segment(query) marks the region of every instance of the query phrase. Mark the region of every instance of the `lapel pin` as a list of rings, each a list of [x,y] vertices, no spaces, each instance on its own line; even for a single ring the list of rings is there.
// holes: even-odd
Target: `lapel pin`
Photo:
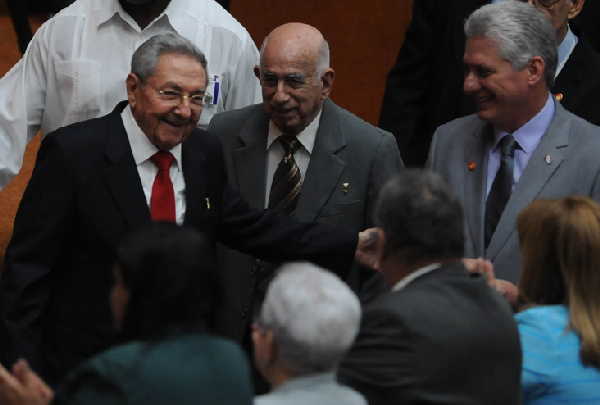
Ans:
[[[550,155],[548,153],[545,157],[545,159],[544,159],[547,164],[550,165],[552,163],[552,159]]]
[[[467,167],[469,171],[474,171],[476,169],[477,165],[474,161],[471,161],[467,163]]]
[[[350,183],[346,182],[344,183],[342,183],[341,187],[344,194],[347,194],[349,192],[350,188]]]
[[[558,93],[554,95],[555,100],[559,102],[562,102],[565,96],[564,97],[564,93]]]
[[[211,206],[209,197],[206,197],[205,200],[206,205],[206,209],[209,210],[211,209]]]

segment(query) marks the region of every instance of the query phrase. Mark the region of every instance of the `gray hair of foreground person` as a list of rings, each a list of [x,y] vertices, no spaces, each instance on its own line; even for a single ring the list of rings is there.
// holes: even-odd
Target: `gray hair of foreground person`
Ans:
[[[460,201],[456,198],[445,181],[438,175],[428,170],[410,169],[404,171],[388,181],[381,190],[376,204],[374,218],[375,225],[383,230],[385,237],[385,245],[383,251],[383,257],[395,256],[408,265],[434,260],[453,259],[464,257],[464,234],[463,211]]]
[[[475,37],[484,37],[495,41],[503,58],[510,62],[514,69],[519,71],[525,68],[533,57],[538,56],[544,60],[545,66],[545,81],[549,90],[554,83],[558,57],[557,52],[557,45],[556,32],[550,21],[538,10],[533,5],[517,1],[504,1],[498,3],[486,5],[473,12],[466,21],[464,28],[467,39]]]
[[[196,60],[203,68],[208,78],[207,65],[207,61],[204,53],[197,48],[191,41],[175,33],[166,33],[153,36],[137,48],[132,57],[131,68],[131,72],[136,74],[143,83],[149,77],[153,75],[155,67],[160,57],[165,54],[169,54],[186,55]]]
[[[287,370],[297,376],[332,371],[352,344],[357,334],[360,322],[361,312],[359,300],[346,284],[333,274],[310,263],[297,262],[284,265],[269,287],[257,323],[262,328],[272,330],[277,347],[278,359]]]

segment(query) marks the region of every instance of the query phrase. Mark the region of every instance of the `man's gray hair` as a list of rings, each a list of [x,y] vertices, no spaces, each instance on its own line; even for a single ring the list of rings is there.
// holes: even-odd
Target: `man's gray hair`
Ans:
[[[137,48],[132,57],[131,66],[131,72],[136,74],[143,82],[152,75],[160,57],[165,54],[174,54],[190,56],[202,65],[208,79],[208,77],[206,57],[191,41],[175,33],[164,33],[153,36]]]
[[[538,10],[533,6],[527,3],[519,1],[505,1],[483,6],[471,14],[465,23],[464,29],[467,38],[484,37],[495,41],[503,58],[510,62],[515,70],[523,70],[534,56],[539,56],[545,61],[545,79],[548,89],[553,87],[557,65],[557,45],[556,32],[549,20]]]
[[[332,371],[352,344],[357,334],[361,315],[360,303],[350,288],[335,275],[310,263],[290,263],[282,266],[279,273],[269,286],[259,318],[257,322],[263,328],[269,329],[273,332],[279,355],[279,359],[288,370],[296,375],[301,375]]]

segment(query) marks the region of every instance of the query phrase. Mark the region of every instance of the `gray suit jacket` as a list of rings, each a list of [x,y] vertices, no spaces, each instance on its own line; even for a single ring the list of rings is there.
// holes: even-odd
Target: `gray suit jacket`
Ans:
[[[465,209],[466,257],[486,257],[493,262],[497,277],[514,282],[518,281],[521,263],[516,226],[517,214],[535,199],[551,199],[574,195],[586,195],[600,202],[600,127],[595,126],[565,110],[559,103],[555,103],[556,111],[550,126],[529,161],[507,204],[488,247],[484,250],[484,220],[487,162],[486,156],[493,138],[492,126],[473,115],[457,119],[439,127],[434,136],[430,152],[428,166],[447,180],[461,199]]]
[[[395,141],[392,135],[365,122],[327,99],[324,104],[312,154],[294,216],[303,221],[316,221],[338,225],[357,232],[370,226],[372,209],[380,186],[403,167]],[[209,132],[219,137],[223,145],[227,173],[232,186],[238,189],[249,204],[256,208],[264,207],[266,176],[268,118],[264,112],[262,103],[245,108],[216,115],[211,121]],[[216,323],[217,332],[237,340],[243,337],[244,330],[250,320],[255,286],[264,278],[269,278],[273,266],[266,266],[250,257],[228,249],[220,249],[222,286],[227,286],[226,290],[218,292],[221,298],[217,304]],[[343,188],[343,183],[348,183],[349,187]]]

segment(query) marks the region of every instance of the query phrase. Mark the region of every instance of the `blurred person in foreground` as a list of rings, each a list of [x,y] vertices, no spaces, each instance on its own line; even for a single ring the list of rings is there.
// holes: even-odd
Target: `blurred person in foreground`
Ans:
[[[340,381],[356,389],[366,397],[370,405],[397,404],[520,404],[521,354],[517,330],[510,307],[504,299],[486,284],[485,278],[478,274],[470,274],[463,265],[464,231],[462,207],[440,176],[426,171],[408,170],[391,180],[383,187],[376,205],[374,218],[378,235],[374,250],[375,268],[381,272],[392,290],[365,308],[359,332],[354,344],[340,365],[338,376]]]
[[[335,371],[338,363],[352,343],[357,333],[361,311],[358,299],[345,283],[334,275],[309,263],[293,263],[282,266],[279,273],[269,286],[261,312],[253,328],[254,355],[257,368],[272,385],[272,392],[256,397],[255,405],[304,405],[308,404],[331,405],[366,405],[365,399],[357,392],[336,382]]]
[[[227,341],[204,333],[210,309],[215,267],[212,247],[204,236],[192,230],[168,223],[154,223],[126,237],[120,245],[114,270],[115,282],[109,297],[115,325],[119,329],[122,344],[97,355],[73,371],[59,388],[53,400],[52,404],[168,404],[251,404],[253,395],[245,356],[237,346]],[[52,390],[32,371],[23,359],[14,365],[12,376],[5,368],[0,368],[0,402],[4,405],[47,404],[53,399]]]
[[[523,352],[522,386],[524,403],[529,404],[565,403],[576,404],[599,403],[600,397],[600,205],[586,197],[569,197],[557,200],[536,200],[518,216],[518,228],[523,260],[523,271],[519,285],[521,299],[525,309],[516,315]]]

